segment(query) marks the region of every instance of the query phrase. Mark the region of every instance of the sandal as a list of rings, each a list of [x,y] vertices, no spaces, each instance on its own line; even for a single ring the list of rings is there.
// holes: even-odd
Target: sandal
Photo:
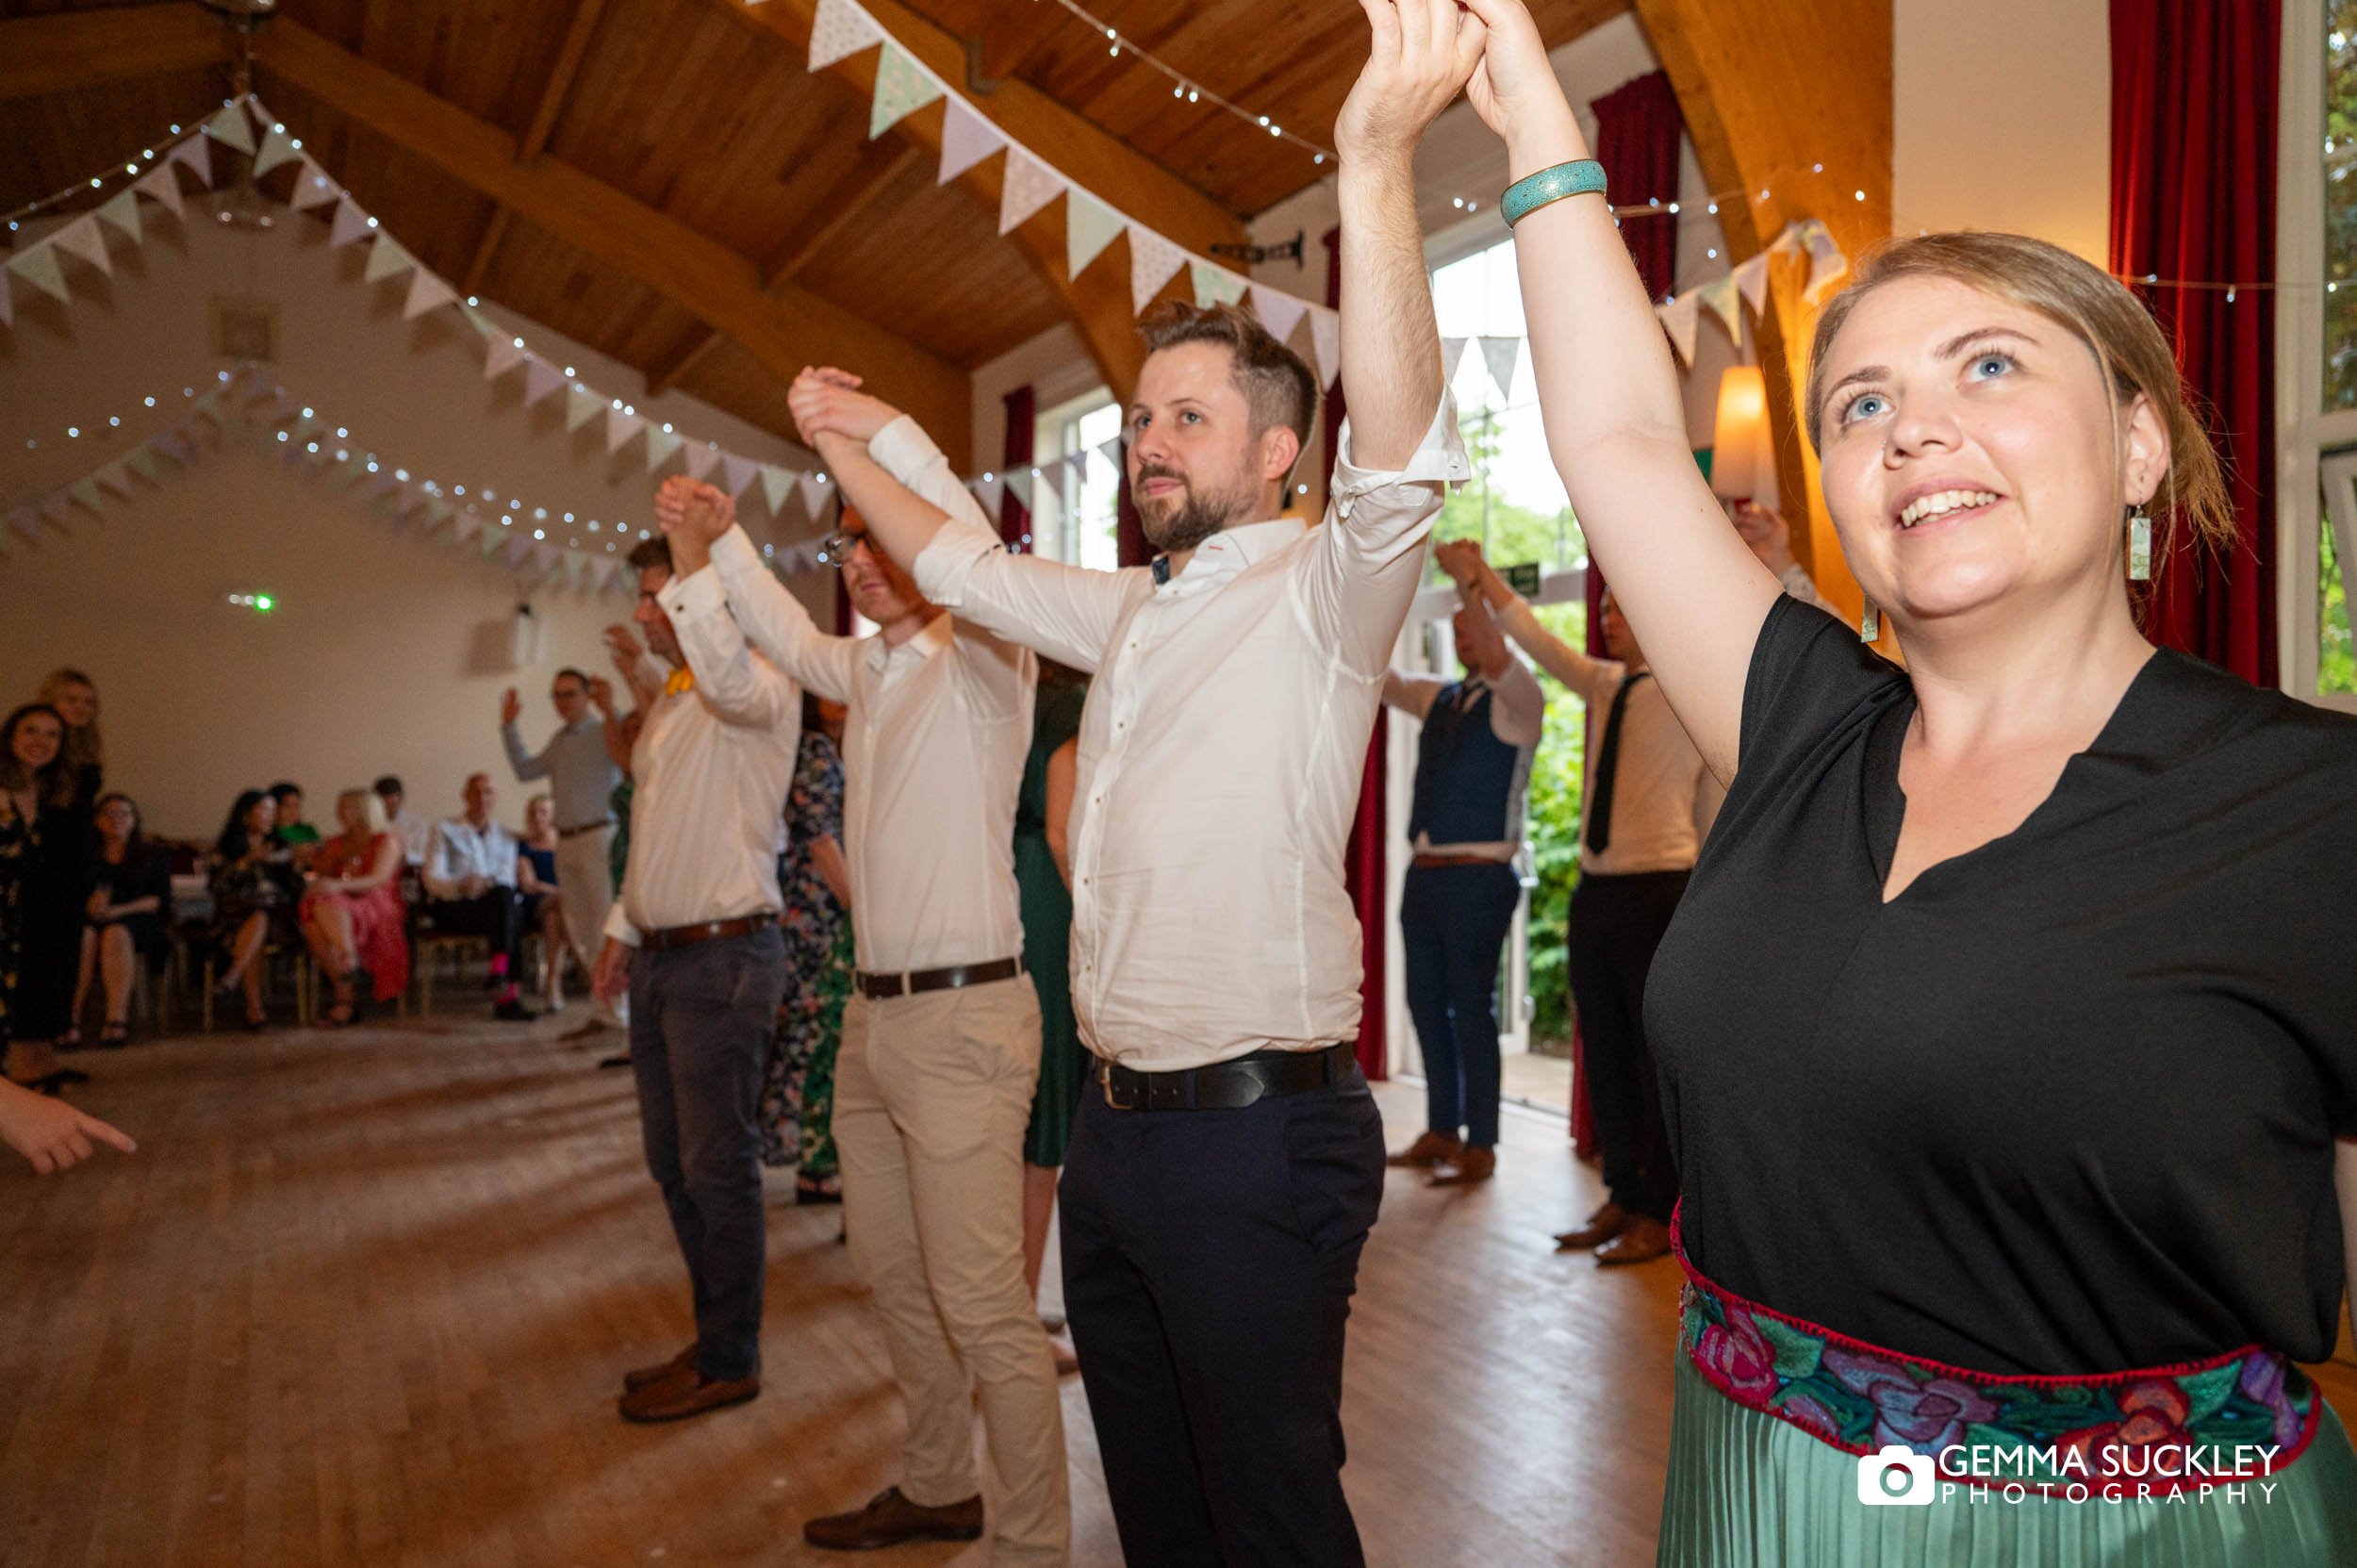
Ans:
[[[58,1049],[62,1051],[77,1050],[82,1047],[83,1041],[81,1031],[77,1024],[69,1026],[59,1036],[56,1043]]]
[[[105,1025],[97,1043],[101,1049],[122,1049],[128,1044],[129,1031],[127,1021],[118,1021],[110,1020]]]
[[[795,1202],[802,1207],[842,1203],[840,1177],[833,1174],[816,1176],[799,1176],[795,1184]]]

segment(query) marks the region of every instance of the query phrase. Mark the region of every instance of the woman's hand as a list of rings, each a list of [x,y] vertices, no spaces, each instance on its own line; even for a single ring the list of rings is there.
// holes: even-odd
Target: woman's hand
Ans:
[[[0,1140],[23,1155],[38,1174],[46,1175],[70,1167],[89,1158],[99,1144],[128,1153],[136,1151],[136,1142],[112,1126],[60,1101],[35,1093],[0,1079]]]
[[[1481,58],[1486,35],[1482,21],[1449,0],[1360,0],[1371,23],[1371,52],[1335,123],[1335,140],[1344,171],[1366,164],[1408,165],[1426,127],[1462,91]]]
[[[1466,84],[1467,96],[1483,122],[1512,147],[1523,141],[1558,139],[1567,126],[1576,135],[1575,123],[1537,26],[1523,0],[1466,0],[1466,8],[1480,22],[1487,35],[1483,54]]]
[[[108,892],[102,888],[92,892],[86,904],[86,916],[92,921],[103,922],[108,918],[112,912]]]

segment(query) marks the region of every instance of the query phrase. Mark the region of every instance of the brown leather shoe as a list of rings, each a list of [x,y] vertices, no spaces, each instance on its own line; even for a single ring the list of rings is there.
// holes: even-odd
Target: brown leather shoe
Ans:
[[[1633,1222],[1635,1216],[1613,1202],[1607,1201],[1591,1213],[1582,1228],[1558,1233],[1554,1237],[1557,1251],[1579,1251],[1591,1249],[1614,1239]]]
[[[1455,1157],[1436,1168],[1427,1184],[1436,1187],[1470,1185],[1490,1180],[1494,1174],[1496,1163],[1494,1148],[1467,1146]]]
[[[1405,1150],[1387,1156],[1386,1164],[1393,1168],[1427,1169],[1448,1163],[1463,1153],[1466,1147],[1453,1135],[1427,1131],[1419,1135]]]
[[[761,1392],[758,1375],[739,1379],[711,1379],[703,1377],[691,1366],[681,1373],[646,1385],[620,1397],[618,1410],[624,1420],[640,1424],[654,1424],[681,1420],[752,1399]]]
[[[626,1393],[634,1393],[656,1383],[693,1370],[698,1347],[693,1342],[668,1362],[625,1371],[622,1387]]]
[[[832,1550],[870,1550],[915,1541],[973,1542],[981,1538],[984,1521],[983,1503],[980,1494],[944,1507],[924,1507],[908,1500],[895,1485],[878,1494],[862,1510],[808,1521],[803,1527],[804,1540],[810,1544]]]
[[[1625,1228],[1610,1241],[1597,1247],[1594,1256],[1599,1265],[1634,1264],[1655,1261],[1669,1254],[1671,1246],[1669,1230],[1659,1221],[1642,1215],[1631,1217]]]

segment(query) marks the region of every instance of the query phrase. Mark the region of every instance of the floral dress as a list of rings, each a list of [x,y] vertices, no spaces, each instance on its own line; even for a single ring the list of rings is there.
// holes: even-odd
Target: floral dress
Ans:
[[[804,732],[786,811],[788,848],[778,859],[788,980],[768,1060],[759,1117],[765,1164],[774,1166],[797,1165],[807,1182],[837,1174],[840,1164],[831,1134],[832,1077],[844,1007],[850,991],[853,943],[847,911],[816,869],[810,851],[817,840],[841,836],[845,774],[835,747],[823,733]]]

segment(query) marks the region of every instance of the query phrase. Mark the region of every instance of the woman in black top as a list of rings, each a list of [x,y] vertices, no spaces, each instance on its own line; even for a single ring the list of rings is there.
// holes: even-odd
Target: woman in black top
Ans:
[[[294,916],[304,887],[288,848],[274,839],[274,802],[265,791],[246,790],[237,798],[216,844],[210,887],[214,902],[213,944],[225,964],[216,981],[216,989],[224,996],[243,988],[248,1027],[256,1031],[266,1026],[263,953],[271,946],[290,949],[302,939]]]
[[[78,1023],[93,977],[104,977],[106,1021],[99,1044],[120,1048],[127,1038],[129,996],[138,962],[159,966],[167,950],[166,922],[172,904],[170,860],[162,847],[145,839],[135,802],[119,792],[99,798],[96,815],[96,847],[91,867],[91,888],[85,913],[79,969],[71,1015]]]
[[[74,777],[63,755],[65,726],[56,709],[35,702],[16,709],[0,726],[0,1045],[5,1045],[7,1076],[22,1083],[48,1090],[87,1080],[87,1075],[57,1065],[56,1045],[68,1027],[87,886],[90,820],[74,809]]]
[[[1681,721],[1731,790],[1653,971],[1646,1002],[1685,1197],[1679,1229],[1689,1275],[1660,1555],[1665,1563],[2344,1564],[2357,1560],[2357,1455],[2296,1362],[2328,1354],[2344,1278],[2334,1136],[2357,1133],[2357,971],[2340,949],[2357,918],[2357,726],[2151,646],[2134,618],[2130,566],[2149,529],[2233,537],[2217,466],[2157,328],[2132,294],[2075,256],[2016,236],[1950,234],[1899,242],[1870,256],[1821,321],[1804,413],[1850,568],[1904,644],[1908,670],[1884,663],[1832,619],[1784,599],[1722,514],[1691,462],[1673,365],[1603,200],[1575,194],[1524,211],[1514,232],[1548,443],[1586,534]],[[1515,180],[1587,156],[1521,0],[1469,0],[1488,37],[1470,95],[1506,141]]]

